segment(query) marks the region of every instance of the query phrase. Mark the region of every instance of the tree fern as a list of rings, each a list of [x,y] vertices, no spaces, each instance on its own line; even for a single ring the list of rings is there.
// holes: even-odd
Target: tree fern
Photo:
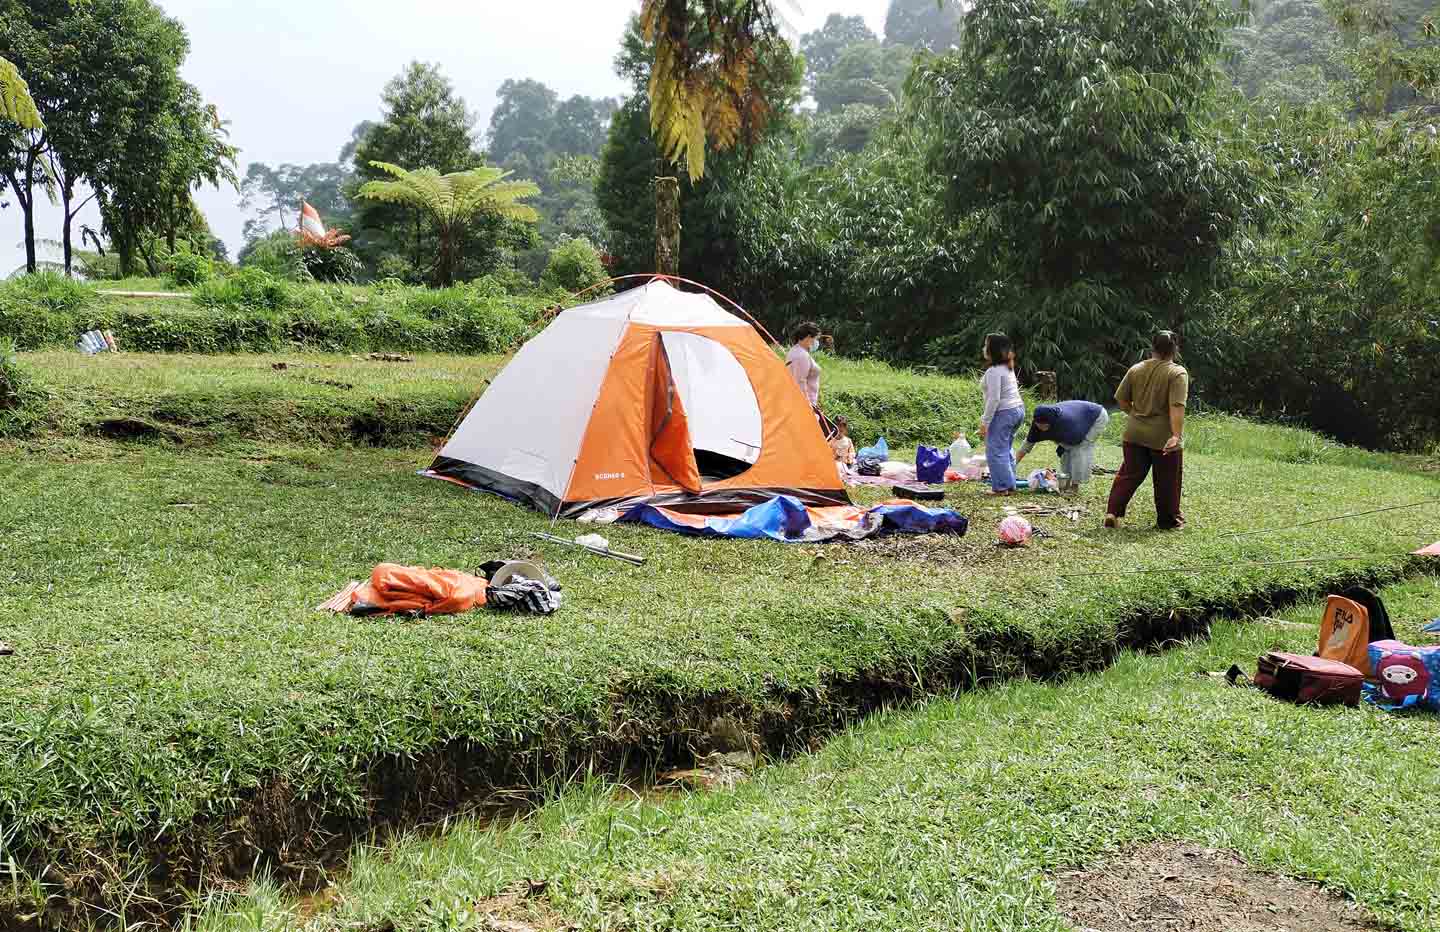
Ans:
[[[439,253],[436,263],[436,282],[445,287],[453,282],[459,243],[477,214],[488,213],[516,221],[534,223],[540,218],[534,208],[518,202],[540,194],[538,186],[529,180],[505,181],[513,173],[489,166],[442,175],[432,167],[411,171],[390,163],[375,161],[370,164],[393,178],[365,183],[358,192],[361,197],[411,207],[427,215],[435,226],[439,241]]]
[[[39,130],[44,128],[40,115],[29,92],[28,86],[20,75],[16,66],[5,58],[0,57],[0,117],[17,124],[24,130]]]

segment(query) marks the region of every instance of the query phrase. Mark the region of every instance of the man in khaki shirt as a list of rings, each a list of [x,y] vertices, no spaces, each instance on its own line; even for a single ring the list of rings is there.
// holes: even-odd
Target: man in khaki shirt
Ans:
[[[1129,416],[1123,440],[1124,461],[1112,487],[1104,523],[1109,528],[1118,527],[1133,496],[1153,468],[1153,487],[1158,527],[1162,530],[1174,530],[1184,526],[1181,504],[1183,468],[1183,424],[1188,395],[1188,372],[1175,362],[1179,342],[1172,331],[1161,331],[1152,339],[1152,357],[1132,367],[1124,377],[1115,395],[1117,403]]]

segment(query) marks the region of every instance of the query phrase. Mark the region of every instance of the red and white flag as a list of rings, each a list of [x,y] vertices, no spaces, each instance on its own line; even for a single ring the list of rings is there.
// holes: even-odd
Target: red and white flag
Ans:
[[[300,226],[302,235],[307,239],[318,242],[324,242],[326,235],[326,230],[317,210],[306,201],[302,200]]]
[[[302,200],[300,220],[300,228],[297,235],[302,242],[306,244],[332,248],[349,241],[351,237],[336,230],[326,230],[318,211],[306,201]]]

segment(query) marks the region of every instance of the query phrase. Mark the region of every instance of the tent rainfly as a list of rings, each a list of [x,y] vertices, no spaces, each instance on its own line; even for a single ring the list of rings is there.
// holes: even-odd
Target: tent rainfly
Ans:
[[[517,352],[467,414],[424,474],[527,503],[548,514],[574,517],[594,507],[651,504],[700,513],[735,512],[783,494],[815,506],[850,504],[815,415],[783,364],[750,324],[725,310],[709,295],[683,292],[659,279],[607,299],[566,310]]]

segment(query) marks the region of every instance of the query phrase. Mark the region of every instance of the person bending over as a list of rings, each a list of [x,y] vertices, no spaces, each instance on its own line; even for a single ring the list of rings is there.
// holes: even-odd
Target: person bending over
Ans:
[[[1098,440],[1103,434],[1110,420],[1109,413],[1101,405],[1081,400],[1071,400],[1053,404],[1036,406],[1030,430],[1016,457],[1017,464],[1027,456],[1039,442],[1050,440],[1057,444],[1061,465],[1061,491],[1078,491],[1093,471]]]

